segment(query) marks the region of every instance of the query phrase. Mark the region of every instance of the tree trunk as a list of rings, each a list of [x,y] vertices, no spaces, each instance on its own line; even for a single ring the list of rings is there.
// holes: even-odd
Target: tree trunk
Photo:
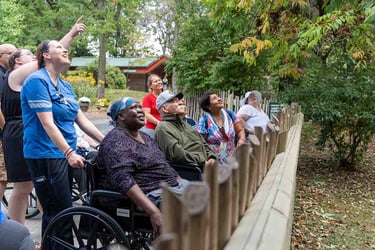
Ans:
[[[99,99],[104,97],[105,95],[105,78],[106,58],[106,40],[105,35],[101,34],[99,37],[99,62],[97,80],[98,85],[97,94],[97,98]]]
[[[99,61],[97,79],[98,88],[97,89],[97,98],[99,99],[104,97],[105,83],[105,78],[106,58],[106,38],[105,34],[100,34],[99,37]],[[105,4],[104,0],[98,0],[97,3],[97,8],[101,10],[105,8]]]

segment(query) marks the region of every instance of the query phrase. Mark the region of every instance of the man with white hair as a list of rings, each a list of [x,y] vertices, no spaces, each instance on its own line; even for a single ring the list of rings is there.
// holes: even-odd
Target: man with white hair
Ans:
[[[158,110],[162,117],[162,121],[157,125],[155,132],[155,138],[161,150],[169,161],[184,163],[195,163],[202,167],[207,163],[215,161],[217,157],[215,153],[210,148],[202,136],[190,125],[181,119],[179,115],[179,109],[180,107],[179,102],[183,97],[182,93],[175,94],[169,90],[166,90],[157,97],[156,104]]]

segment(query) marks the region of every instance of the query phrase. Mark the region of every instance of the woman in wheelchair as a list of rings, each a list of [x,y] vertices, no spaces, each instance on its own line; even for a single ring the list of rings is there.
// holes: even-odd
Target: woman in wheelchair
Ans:
[[[101,143],[98,153],[97,164],[105,169],[105,179],[101,181],[104,188],[120,192],[127,195],[135,204],[149,215],[155,236],[159,234],[162,218],[161,212],[158,206],[161,194],[159,184],[163,181],[173,188],[173,192],[181,193],[183,189],[189,182],[179,177],[177,173],[167,162],[163,153],[162,153],[153,139],[145,133],[138,130],[145,125],[145,115],[138,100],[131,98],[125,97],[114,102],[110,108],[108,114],[112,118],[112,123],[115,127],[105,137]]]

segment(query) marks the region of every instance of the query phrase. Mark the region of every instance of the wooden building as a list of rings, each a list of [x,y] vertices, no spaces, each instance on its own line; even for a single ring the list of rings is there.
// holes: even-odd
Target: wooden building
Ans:
[[[148,91],[147,81],[147,77],[151,74],[158,74],[162,78],[164,77],[165,73],[164,69],[165,63],[168,59],[165,55],[160,57],[131,58],[117,57],[112,57],[106,58],[107,65],[119,67],[121,71],[125,74],[127,81],[127,88],[131,90],[144,91]],[[86,66],[94,61],[96,57],[74,57],[71,61],[69,70],[74,70],[78,67],[82,66]]]

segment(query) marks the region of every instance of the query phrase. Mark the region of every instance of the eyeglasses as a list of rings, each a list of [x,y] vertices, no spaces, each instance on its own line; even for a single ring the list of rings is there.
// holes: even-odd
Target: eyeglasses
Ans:
[[[66,106],[68,104],[67,100],[64,95],[60,92],[59,94],[58,92],[58,94],[60,98],[60,102],[64,103]]]
[[[2,54],[6,54],[9,55],[13,53],[14,52],[0,52],[1,56]]]

